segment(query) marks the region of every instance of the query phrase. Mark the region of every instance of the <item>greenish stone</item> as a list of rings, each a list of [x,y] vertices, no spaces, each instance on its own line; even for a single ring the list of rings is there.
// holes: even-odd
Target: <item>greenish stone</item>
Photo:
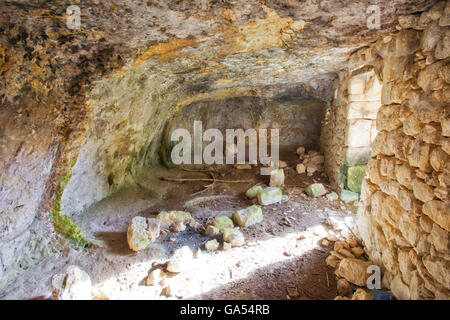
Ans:
[[[219,236],[221,232],[220,229],[212,225],[209,225],[206,229],[206,235],[207,235],[211,237],[215,237]]]
[[[225,216],[219,216],[221,217],[216,217],[213,222],[213,226],[217,228],[221,231],[222,231],[227,228],[233,228],[234,226],[233,222],[229,217]]]
[[[279,202],[282,200],[282,190],[278,187],[268,187],[261,191],[257,194],[258,199],[258,203],[261,205],[268,205]]]
[[[226,242],[230,243],[233,247],[240,246],[244,245],[245,240],[244,236],[241,231],[237,228],[225,228],[223,231],[223,240]]]
[[[195,221],[192,217],[190,213],[185,211],[163,211],[158,214],[157,219],[159,219],[161,224],[162,229],[163,228],[169,228],[171,225],[180,223],[194,227],[196,222]]]
[[[359,195],[358,193],[347,190],[343,189],[345,190],[341,190],[340,195],[341,200],[345,202],[346,203],[357,201],[359,201]]]
[[[251,199],[257,196],[257,194],[263,190],[262,186],[258,185],[256,185],[251,188],[247,190],[246,195],[247,197]]]
[[[324,184],[316,183],[314,184],[312,184],[307,187],[306,191],[309,196],[317,197],[325,195],[327,191],[323,185]]]
[[[244,209],[238,210],[233,213],[233,219],[236,224],[242,227],[246,227],[259,223],[263,221],[263,215],[261,207],[257,205],[253,205],[249,207]]]
[[[359,193],[361,192],[361,188],[362,182],[366,174],[365,170],[366,166],[351,166],[353,167],[348,167],[347,172],[347,188],[352,191],[355,192]]]
[[[334,201],[339,199],[339,197],[337,193],[336,192],[332,192],[328,194],[327,193],[326,198],[330,201]]]

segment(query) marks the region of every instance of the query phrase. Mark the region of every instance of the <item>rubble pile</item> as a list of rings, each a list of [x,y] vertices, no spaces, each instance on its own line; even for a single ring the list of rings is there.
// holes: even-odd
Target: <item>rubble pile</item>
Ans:
[[[306,173],[308,176],[312,176],[314,173],[323,171],[323,166],[325,159],[323,154],[319,151],[311,150],[306,153],[305,147],[298,147],[296,151],[297,154],[301,163],[297,164],[296,169],[297,173],[300,174]]]

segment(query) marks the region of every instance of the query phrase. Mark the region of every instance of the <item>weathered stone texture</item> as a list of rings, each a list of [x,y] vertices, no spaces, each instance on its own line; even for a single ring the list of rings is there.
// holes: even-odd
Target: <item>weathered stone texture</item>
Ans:
[[[443,10],[449,3],[441,0],[431,10],[420,15],[404,16],[399,19],[399,32],[373,45],[383,60],[379,65],[367,60],[367,65],[380,70],[383,86],[383,105],[377,113],[377,128],[380,132],[372,145],[372,156],[367,165],[367,179],[363,186],[361,205],[358,212],[358,228],[373,261],[378,261],[379,256],[386,271],[385,283],[399,299],[450,299],[450,270],[449,265],[450,255],[448,240],[450,228],[450,204],[448,196],[449,159],[447,138],[450,97],[442,92],[448,91],[448,72],[441,72],[448,67],[446,48],[449,42],[445,40],[448,30],[444,27],[448,21],[448,11]],[[405,63],[394,64],[397,56],[402,56]],[[398,93],[393,94],[393,88],[401,88]]]

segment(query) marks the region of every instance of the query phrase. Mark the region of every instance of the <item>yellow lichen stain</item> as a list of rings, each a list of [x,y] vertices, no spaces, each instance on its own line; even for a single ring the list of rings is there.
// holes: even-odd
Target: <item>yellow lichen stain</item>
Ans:
[[[234,81],[230,79],[222,79],[220,78],[215,81],[218,83],[229,83]]]
[[[227,20],[232,23],[236,22],[236,17],[233,10],[231,9],[223,8],[221,13],[222,17],[223,17]]]
[[[6,58],[6,49],[0,43],[0,70],[5,71],[7,71]]]
[[[177,50],[190,46],[197,44],[197,42],[193,40],[177,38],[171,41],[158,43],[149,47],[148,49],[141,53],[139,55],[136,59],[131,66],[131,69],[135,68],[139,66],[146,61],[152,57],[157,56],[160,63],[166,62],[173,57],[183,56],[183,53],[177,52]],[[107,79],[113,79],[121,76],[127,73],[130,69],[130,67],[124,67],[119,70],[113,75]]]
[[[254,61],[253,64],[258,65],[263,65],[269,63],[267,61],[259,60],[258,61]]]
[[[172,57],[176,56],[180,56],[183,54],[175,51],[183,48],[195,45],[197,42],[193,40],[177,38],[171,41],[163,43],[158,43],[154,45],[149,47],[146,51],[142,52],[135,61],[132,66],[134,68],[140,65],[147,60],[153,56],[158,55],[161,62],[165,62]]]
[[[263,5],[263,9],[266,13],[266,17],[238,27],[237,30],[237,35],[231,44],[232,48],[229,49],[235,53],[244,53],[275,47],[282,47],[285,42],[295,38],[295,33],[305,28],[306,24],[303,20],[294,21],[291,17],[282,18],[277,14],[275,10],[267,7]]]

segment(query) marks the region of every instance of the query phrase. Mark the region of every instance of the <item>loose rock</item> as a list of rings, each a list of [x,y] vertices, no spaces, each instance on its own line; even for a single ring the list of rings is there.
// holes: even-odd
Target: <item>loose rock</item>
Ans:
[[[252,199],[256,197],[258,193],[262,191],[263,189],[263,187],[259,185],[256,185],[251,188],[247,190],[246,195],[248,198]]]
[[[236,247],[244,245],[245,240],[244,236],[241,231],[237,228],[227,228],[223,230],[223,237],[224,241],[230,243],[232,247]]]
[[[146,280],[146,284],[147,286],[151,286],[158,285],[163,279],[162,274],[160,269],[154,269],[149,275]]]
[[[281,202],[282,198],[282,192],[280,188],[276,187],[268,187],[258,193],[257,197],[258,199],[258,203],[261,205],[269,205],[274,203]]]
[[[353,291],[350,284],[347,280],[343,279],[339,279],[337,282],[337,291],[340,296],[349,296],[351,295]]]
[[[355,292],[352,297],[352,300],[373,300],[373,298],[371,294],[365,290],[361,288],[358,288]]]
[[[297,163],[296,170],[298,174],[302,174],[306,172],[306,167],[303,163],[299,163],[298,165]]]
[[[215,239],[211,240],[210,240],[205,243],[205,249],[209,251],[216,251],[219,247],[219,242]]]
[[[335,192],[330,192],[332,193],[328,193],[326,196],[326,198],[330,201],[334,201],[339,199],[339,197],[337,193]]]
[[[253,205],[249,207],[244,209],[238,210],[233,213],[233,219],[236,224],[242,227],[246,227],[259,223],[263,221],[263,215],[261,207],[257,205]]]
[[[305,151],[305,148],[301,146],[297,148],[296,151],[297,155],[301,156],[304,155]]]
[[[229,228],[233,228],[234,226],[233,222],[229,217],[225,216],[219,216],[221,217],[216,217],[213,221],[212,225],[218,229],[219,229],[222,233],[224,229]]]
[[[160,224],[159,220],[151,218],[136,216],[130,222],[127,232],[127,239],[130,249],[137,251],[141,250],[146,248],[150,243],[158,238],[160,234]]]
[[[206,229],[206,235],[207,235],[214,238],[219,236],[221,233],[220,229],[212,225],[208,225]]]
[[[355,248],[351,248],[351,251],[353,255],[357,258],[358,258],[364,254],[364,250],[362,248],[358,247],[353,247]]]
[[[194,227],[196,223],[189,212],[183,211],[168,211],[170,212],[163,211],[158,214],[157,219],[159,219],[161,224],[161,228],[166,229],[170,229],[171,226],[181,223],[185,225],[190,225],[188,226]]]
[[[52,292],[53,298],[56,300],[90,300],[92,297],[92,285],[90,277],[87,273],[76,266],[69,266],[65,274],[57,274],[53,276],[51,280]]]
[[[354,202],[359,200],[359,195],[358,193],[343,189],[340,193],[340,199],[346,203]]]
[[[279,170],[274,170],[271,172],[270,179],[270,184],[269,182],[270,187],[280,187],[284,185],[285,176],[284,174],[284,170],[282,169],[277,169]]]
[[[362,260],[351,258],[345,258],[340,262],[336,271],[335,272],[337,276],[344,278],[348,281],[359,286],[365,286],[368,277],[367,268],[373,264],[372,262],[368,261],[367,262]]]
[[[326,190],[324,186],[320,183],[314,183],[316,184],[312,184],[307,187],[306,192],[309,196],[316,197],[322,196],[326,194]]]

